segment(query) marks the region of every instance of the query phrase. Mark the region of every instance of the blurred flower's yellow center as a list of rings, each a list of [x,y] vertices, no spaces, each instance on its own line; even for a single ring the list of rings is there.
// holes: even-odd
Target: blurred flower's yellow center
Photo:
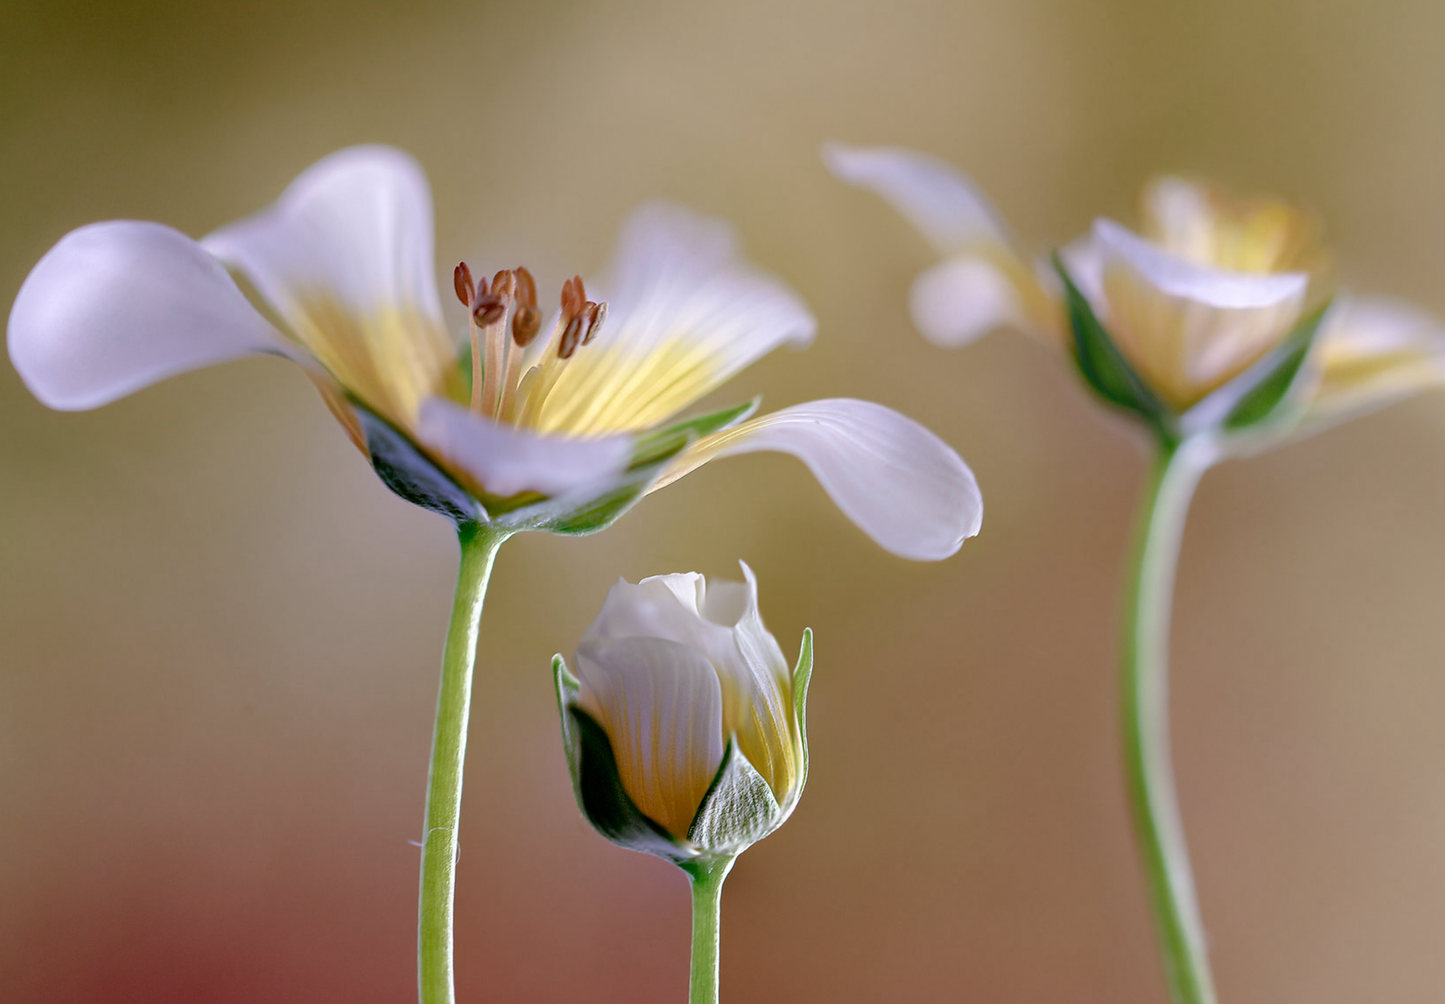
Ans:
[[[1174,177],[1162,177],[1147,183],[1141,197],[1142,234],[1170,253],[1199,265],[1231,271],[1264,274],[1291,271],[1316,271],[1322,264],[1319,227],[1312,217],[1284,201],[1269,197],[1237,198],[1211,186]]]

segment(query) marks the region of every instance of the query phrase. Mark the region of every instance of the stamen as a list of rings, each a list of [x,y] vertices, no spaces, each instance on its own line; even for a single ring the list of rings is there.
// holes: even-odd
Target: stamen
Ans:
[[[472,375],[470,407],[479,411],[483,378],[483,360],[481,340],[477,316],[479,302],[488,295],[485,275],[473,284],[472,272],[466,262],[462,261],[454,268],[454,289],[459,300],[470,309],[468,317]]]
[[[481,414],[496,418],[500,401],[507,351],[511,343],[507,333],[507,315],[515,298],[516,280],[512,272],[504,269],[495,274],[490,294],[484,298],[487,302],[484,310],[481,300],[474,312],[485,329],[485,357],[484,380],[480,403]]]
[[[501,421],[513,421],[519,386],[519,378],[525,355],[525,349],[535,338],[540,328],[541,315],[537,308],[535,282],[528,269],[520,266],[513,271],[516,299],[511,318],[511,342],[506,346],[504,369],[496,416]]]
[[[607,304],[588,300],[581,276],[575,276],[563,285],[560,298],[561,313],[548,344],[555,344],[555,354],[548,355],[525,375],[518,389],[519,411],[518,424],[535,425],[545,402],[570,359],[579,347],[592,341],[599,331],[607,313]]]

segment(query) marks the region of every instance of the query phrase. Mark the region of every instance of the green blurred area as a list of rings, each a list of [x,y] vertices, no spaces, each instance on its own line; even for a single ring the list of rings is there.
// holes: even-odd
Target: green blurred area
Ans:
[[[196,235],[265,204],[311,161],[346,143],[382,141],[410,149],[430,172],[438,211],[438,264],[529,265],[550,290],[573,271],[596,272],[627,209],[660,195],[733,220],[751,257],[795,285],[821,319],[815,347],[770,358],[718,394],[719,404],[763,394],[769,407],[825,396],[865,396],[907,411],[952,442],[977,470],[988,503],[983,534],[945,564],[911,565],[883,554],[842,518],[794,461],[754,456],[716,465],[647,500],[608,533],[579,541],[525,536],[503,550],[483,630],[459,885],[459,990],[462,1000],[679,1000],[686,980],[686,887],[666,865],[606,845],[576,815],[562,760],[547,669],[553,651],[570,651],[614,577],[693,569],[733,577],[739,557],[759,572],[764,616],[781,640],[816,630],[810,788],[792,822],[744,857],[728,886],[722,978],[729,1000],[1163,1000],[1120,784],[1113,712],[1115,593],[1142,462],[1124,426],[1098,411],[1043,347],[1006,331],[949,354],[911,332],[905,294],[930,253],[887,207],[830,179],[816,155],[822,140],[913,145],[951,159],[978,179],[1027,243],[1043,252],[1105,213],[1127,219],[1137,185],[1155,170],[1186,170],[1305,201],[1323,215],[1348,287],[1404,296],[1443,313],[1445,9],[1430,3],[844,3],[232,3],[4,2],[0,8],[0,297],[7,304],[34,261],[69,228],[109,216],[159,219]],[[188,375],[91,414],[47,412],[0,366],[0,999],[10,1002],[405,1000],[412,992],[416,849],[436,674],[456,557],[446,524],[387,495],[296,371],[263,359]],[[1445,402],[1429,397],[1207,477],[1186,538],[1176,616],[1174,722],[1181,790],[1222,997],[1237,1004],[1432,999],[1445,979],[1445,628],[1438,613],[1445,582]]]

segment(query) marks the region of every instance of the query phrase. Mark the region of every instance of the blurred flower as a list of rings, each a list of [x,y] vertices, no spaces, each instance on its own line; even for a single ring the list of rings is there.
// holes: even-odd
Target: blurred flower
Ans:
[[[818,401],[749,420],[756,402],[679,422],[669,420],[774,348],[810,342],[816,324],[801,300],[777,280],[741,262],[727,227],[668,206],[645,206],[625,226],[609,280],[610,303],[592,299],[580,276],[567,281],[550,320],[540,314],[535,281],[524,267],[475,278],[464,262],[454,270],[455,293],[467,307],[469,335],[460,352],[443,319],[434,275],[431,196],[423,172],[410,157],[392,148],[359,146],[332,154],[298,176],[274,206],[196,241],[160,224],[124,221],[91,224],[67,235],[38,263],[23,285],[8,320],[10,358],[33,394],[55,409],[93,408],[182,371],[257,352],[287,357],[302,366],[351,438],[389,487],[405,498],[464,523],[480,521],[504,533],[527,528],[579,534],[603,527],[644,494],[721,455],[773,449],[801,458],[844,512],[884,547],[906,557],[929,560],[948,556],[980,526],[981,500],[974,477],[954,451],[917,423],[881,406],[851,399]],[[226,269],[241,275],[262,306],[253,306]]]
[[[910,295],[913,317],[921,333],[943,347],[964,344],[999,326],[1018,327],[1076,352],[1086,376],[1107,398],[1140,410],[1153,406],[1184,435],[1219,422],[1242,427],[1267,417],[1312,424],[1385,404],[1417,389],[1445,384],[1445,331],[1439,322],[1404,304],[1342,297],[1320,318],[1332,291],[1329,265],[1314,219],[1275,198],[1235,199],[1206,184],[1177,177],[1158,177],[1143,189],[1138,234],[1106,218],[1095,221],[1090,233],[1060,252],[1057,276],[1046,264],[1033,264],[968,178],[940,160],[903,149],[830,146],[824,158],[838,177],[881,194],[918,228],[945,260],[919,276]],[[1109,360],[1089,357],[1090,346],[1077,344],[1080,309],[1090,314],[1124,362],[1117,376],[1098,372]],[[1072,304],[1060,275],[1072,283],[1081,298]],[[1264,397],[1239,410],[1257,387]],[[1143,390],[1108,385],[1139,381]]]
[[[811,632],[805,632],[797,668],[790,670],[776,641],[763,625],[758,609],[756,581],[749,567],[742,565],[746,582],[708,581],[698,573],[664,575],[614,585],[575,653],[575,677],[557,655],[554,666],[565,749],[579,805],[596,830],[619,844],[682,862],[697,858],[731,858],[781,825],[795,808],[807,778],[805,703],[812,662]]]

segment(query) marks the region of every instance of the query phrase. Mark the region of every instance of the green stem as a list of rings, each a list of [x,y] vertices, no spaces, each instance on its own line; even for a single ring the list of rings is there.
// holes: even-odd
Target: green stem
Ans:
[[[1190,502],[1199,478],[1212,461],[1210,443],[1198,440],[1162,446],[1143,502],[1126,609],[1122,675],[1122,717],[1128,788],[1149,886],[1171,998],[1177,1004],[1213,1004],[1215,996],[1196,893],[1178,805],[1170,751],[1168,711],[1168,639],[1175,570]]]
[[[692,947],[690,978],[689,1004],[718,1004],[719,986],[720,903],[723,884],[736,859],[726,858],[708,862],[690,862],[683,866],[691,882],[693,906]]]
[[[420,876],[418,940],[418,980],[420,1004],[454,1004],[453,949],[454,882],[458,848],[458,830],[471,691],[479,624],[486,591],[497,550],[508,536],[477,524],[464,524],[459,530],[461,554],[457,588],[445,645],[428,783]]]

